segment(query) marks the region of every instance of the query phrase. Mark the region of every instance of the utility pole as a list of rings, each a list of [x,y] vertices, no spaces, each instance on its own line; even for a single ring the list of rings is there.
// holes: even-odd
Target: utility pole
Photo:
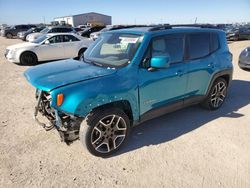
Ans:
[[[45,25],[45,16],[43,16],[43,22]]]
[[[195,25],[197,22],[197,16],[195,19]]]

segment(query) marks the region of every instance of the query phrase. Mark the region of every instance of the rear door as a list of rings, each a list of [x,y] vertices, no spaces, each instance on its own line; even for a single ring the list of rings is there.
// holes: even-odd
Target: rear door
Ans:
[[[63,35],[55,35],[57,36],[53,36],[48,39],[46,39],[50,42],[49,44],[45,44],[45,43],[38,47],[37,46],[36,52],[38,56],[39,61],[55,60],[59,59],[63,59],[67,56],[65,56],[63,40]]]
[[[187,55],[186,60],[188,67],[188,82],[187,93],[189,97],[205,95],[212,75],[214,73],[217,62],[215,55],[216,52],[219,47],[218,37],[216,33],[191,33],[193,34],[188,34],[186,38],[187,50]]]
[[[78,56],[78,53],[80,49],[79,50],[80,44],[80,40],[74,36],[72,35],[63,35],[63,40],[64,46],[65,56],[68,58],[73,58]]]

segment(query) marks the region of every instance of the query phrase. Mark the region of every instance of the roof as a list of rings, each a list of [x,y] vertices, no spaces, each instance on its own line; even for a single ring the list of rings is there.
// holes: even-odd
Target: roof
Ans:
[[[165,28],[161,28],[158,26],[150,26],[146,27],[140,27],[130,28],[122,29],[111,31],[108,32],[116,32],[136,34],[140,34],[140,35],[148,33],[174,33],[179,32],[177,33],[184,32],[224,32],[218,29],[210,28],[206,28],[191,26],[192,27],[185,26],[181,27],[183,26],[174,27],[176,26],[170,26]],[[158,27],[160,28],[157,28]]]
[[[63,35],[67,35],[80,36],[74,33],[49,33],[44,35],[49,36]]]
[[[70,15],[57,17],[53,18],[55,19],[67,17],[71,17],[84,15],[91,14],[96,14],[104,16],[111,17],[111,16],[99,13],[93,12],[89,12],[87,13],[78,14],[74,15]]]

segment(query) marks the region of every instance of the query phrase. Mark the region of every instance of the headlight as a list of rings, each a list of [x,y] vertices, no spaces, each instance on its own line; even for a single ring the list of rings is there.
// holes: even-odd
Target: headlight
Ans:
[[[9,55],[14,55],[16,51],[16,49],[12,49],[9,51]]]

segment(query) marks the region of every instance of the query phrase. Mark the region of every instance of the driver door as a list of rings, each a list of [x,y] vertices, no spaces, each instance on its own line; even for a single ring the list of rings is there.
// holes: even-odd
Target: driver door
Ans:
[[[166,106],[168,104],[173,104],[178,102],[182,107],[183,103],[183,98],[184,98],[187,86],[187,76],[186,69],[187,71],[187,66],[185,62],[183,62],[184,54],[184,35],[172,35],[165,37],[159,37],[152,39],[150,46],[146,54],[141,67],[139,71],[139,84],[140,106],[140,113],[141,115],[153,109],[154,109]],[[168,68],[156,69],[150,69],[150,60],[152,57],[163,56],[165,55],[170,56],[170,65]]]
[[[65,57],[64,47],[63,42],[63,36],[61,35],[52,36],[52,37],[46,40],[50,43],[48,43],[44,42],[41,46],[38,47],[37,55],[38,54],[39,61],[44,61],[51,60],[64,59]]]

